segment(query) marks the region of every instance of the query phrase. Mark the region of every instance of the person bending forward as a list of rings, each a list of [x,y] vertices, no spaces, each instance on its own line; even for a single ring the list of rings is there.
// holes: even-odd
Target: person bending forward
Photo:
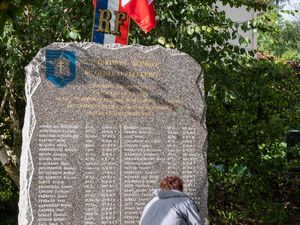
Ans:
[[[160,183],[160,189],[155,190],[154,193],[155,197],[147,204],[143,211],[140,221],[139,225],[204,225],[200,217],[195,203],[187,194],[183,193],[183,182],[181,178],[174,176],[166,176]]]

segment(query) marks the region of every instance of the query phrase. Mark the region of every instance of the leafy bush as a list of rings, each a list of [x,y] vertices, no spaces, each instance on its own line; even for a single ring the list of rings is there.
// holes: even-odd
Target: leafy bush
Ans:
[[[208,153],[209,161],[209,207],[213,224],[235,224],[239,222],[254,224],[284,224],[288,216],[289,209],[286,204],[287,193],[285,188],[287,184],[287,173],[291,163],[286,160],[286,149],[285,136],[290,127],[300,127],[299,107],[300,103],[300,77],[294,76],[286,65],[269,61],[260,61],[248,59],[242,59],[234,71],[224,68],[228,81],[232,86],[229,91],[217,90],[213,85],[207,84],[207,123],[209,134],[209,149]],[[207,71],[207,75],[215,72],[215,68]]]

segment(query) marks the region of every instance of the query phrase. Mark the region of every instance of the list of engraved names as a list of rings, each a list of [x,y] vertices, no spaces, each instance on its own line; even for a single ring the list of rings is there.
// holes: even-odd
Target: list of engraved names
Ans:
[[[193,180],[197,175],[197,170],[190,170],[189,168],[197,168],[197,156],[198,152],[195,145],[195,140],[198,132],[196,127],[182,127],[168,126],[164,128],[150,126],[99,124],[85,122],[84,125],[56,125],[44,124],[39,126],[38,189],[38,224],[43,225],[71,224],[71,209],[83,207],[83,211],[81,224],[89,225],[104,224],[114,225],[119,224],[129,225],[136,224],[146,203],[152,196],[153,187],[157,186],[159,179],[163,176],[169,174],[177,174],[186,178],[185,185],[188,191],[194,192],[197,187]],[[82,205],[72,202],[80,197]],[[84,139],[84,144],[80,146],[79,141]],[[83,127],[84,133],[78,132]],[[156,168],[165,168],[160,171]],[[79,160],[82,155],[84,160]]]

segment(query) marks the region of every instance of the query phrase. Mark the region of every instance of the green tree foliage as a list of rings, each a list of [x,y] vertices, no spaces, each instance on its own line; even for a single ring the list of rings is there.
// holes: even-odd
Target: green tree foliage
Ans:
[[[271,30],[272,26],[260,19],[249,21],[241,24],[228,19],[223,12],[219,12],[214,5],[215,0],[161,0],[155,2],[157,21],[157,27],[146,35],[133,23],[131,23],[129,44],[158,44],[186,52],[196,59],[203,67],[205,78],[205,87],[207,106],[207,123],[209,143],[208,159],[209,173],[209,199],[210,219],[213,224],[234,224],[245,223],[284,224],[288,215],[288,208],[284,205],[287,193],[285,176],[289,165],[285,158],[285,136],[288,129],[300,127],[299,108],[300,93],[299,92],[300,78],[285,65],[274,62],[255,60],[253,52],[248,52],[242,47],[233,46],[227,41],[238,38],[241,43],[248,43],[238,32],[238,28],[245,30],[254,29],[261,31]],[[90,41],[93,14],[90,0],[65,1],[61,0],[41,1],[26,1],[14,0],[4,5],[0,5],[1,28],[0,39],[0,94],[3,99],[8,90],[14,90],[6,95],[8,99],[14,98],[17,103],[15,107],[18,116],[11,114],[11,104],[4,104],[3,110],[0,110],[0,147],[5,145],[14,152],[18,146],[15,141],[18,134],[13,128],[21,129],[22,121],[15,123],[17,116],[23,119],[25,102],[23,89],[25,75],[24,68],[40,48],[56,41],[62,42],[73,41]],[[235,6],[245,5],[255,10],[268,11],[273,8],[271,1],[235,0],[223,0],[222,2]],[[266,14],[264,18],[273,21],[273,14]],[[290,182],[289,187],[294,187],[294,182]]]
[[[266,33],[261,35],[259,39],[259,49],[264,52],[268,53],[273,56],[279,57],[288,60],[298,62],[300,61],[300,20],[295,21],[287,21],[279,23],[272,33]]]
[[[261,20],[267,23],[273,28],[265,32],[259,32],[258,39],[258,46],[259,50],[267,53],[273,56],[281,58],[285,60],[288,60],[296,62],[300,62],[300,17],[299,10],[287,10],[283,11],[280,7],[271,13],[274,15],[273,20],[266,21],[264,18]],[[290,20],[284,20],[282,16],[284,14],[292,16]]]
[[[209,131],[210,193],[210,202],[217,203],[211,206],[212,218],[218,218],[216,224],[234,223],[238,220],[245,221],[246,218],[256,218],[255,224],[261,223],[266,224],[285,224],[288,215],[285,208],[286,188],[286,174],[290,164],[286,160],[286,151],[285,134],[290,127],[300,127],[299,110],[299,88],[300,82],[299,77],[294,77],[285,65],[272,62],[254,62],[241,60],[243,63],[236,67],[234,71],[223,70],[234,85],[233,92],[222,101],[214,100],[215,95],[209,91],[207,99],[208,103],[207,120]]]

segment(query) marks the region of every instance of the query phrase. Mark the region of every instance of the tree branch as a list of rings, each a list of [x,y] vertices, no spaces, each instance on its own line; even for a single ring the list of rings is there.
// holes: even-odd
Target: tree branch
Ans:
[[[8,153],[11,149],[6,145],[3,142],[2,138],[0,136],[0,161],[8,175],[13,181],[18,188],[19,188],[19,170],[18,168],[13,162],[8,154]]]
[[[1,103],[0,110],[0,118],[3,112],[4,107],[6,102],[9,91],[7,87],[3,98]]]
[[[0,161],[3,166],[8,163],[9,159],[8,153],[7,152],[11,149],[6,145],[4,144],[2,138],[0,138]]]
[[[20,157],[21,157],[21,153],[22,137],[19,117],[17,113],[16,106],[16,102],[14,94],[13,83],[13,75],[10,80],[7,84],[7,86],[9,90],[10,95],[9,96],[9,112],[12,123],[13,139],[13,152],[12,154],[16,156],[17,160],[17,165],[19,165]]]

